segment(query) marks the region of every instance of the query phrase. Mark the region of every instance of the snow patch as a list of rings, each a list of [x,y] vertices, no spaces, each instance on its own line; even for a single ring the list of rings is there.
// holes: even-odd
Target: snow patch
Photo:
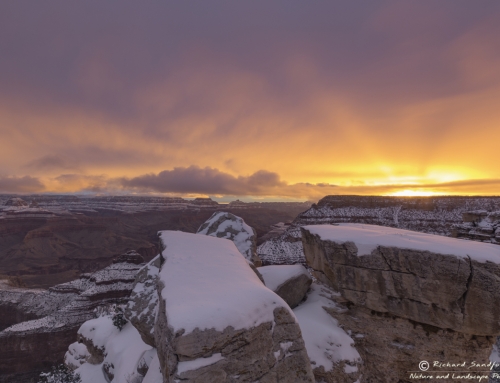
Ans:
[[[354,347],[354,341],[339,325],[337,320],[331,316],[325,311],[324,307],[335,308],[335,304],[327,297],[334,293],[325,287],[313,282],[311,286],[311,290],[307,297],[306,301],[302,303],[293,310],[299,323],[307,352],[313,368],[323,366],[326,371],[331,371],[334,365],[342,361],[356,363],[361,360],[359,353]]]
[[[179,375],[187,371],[196,370],[200,368],[214,364],[223,359],[221,353],[216,353],[209,357],[205,358],[200,358],[193,360],[189,361],[179,362],[177,368],[177,374]]]

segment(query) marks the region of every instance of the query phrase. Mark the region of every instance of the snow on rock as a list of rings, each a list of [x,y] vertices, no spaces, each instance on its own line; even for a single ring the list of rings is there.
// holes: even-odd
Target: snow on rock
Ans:
[[[154,357],[151,362],[151,363],[142,383],[163,383],[163,376],[161,371],[160,364],[156,350],[157,349],[154,349],[155,353]]]
[[[125,309],[125,315],[139,331],[144,342],[154,347],[154,325],[157,313],[158,299],[157,284],[159,271],[161,264],[161,257],[159,254],[138,272],[129,301]]]
[[[76,342],[69,346],[68,350],[65,355],[64,359],[64,363],[70,368],[74,370],[79,367],[83,364],[87,362],[90,356],[86,346],[82,343]]]
[[[183,362],[179,362],[177,369],[177,373],[180,374],[187,372],[187,371],[196,370],[203,367],[211,365],[216,363],[224,358],[221,353],[216,353],[209,357],[205,358],[200,358],[188,361]]]
[[[451,329],[461,333],[485,336],[497,336],[500,331],[500,247],[495,245],[456,239],[386,227],[360,224],[342,224],[338,225],[311,225],[302,228],[302,239],[306,259],[318,279],[341,293],[343,297],[354,304],[382,313],[386,313],[444,329]]]
[[[102,365],[97,365],[86,363],[74,371],[80,375],[81,381],[83,383],[109,383],[104,376],[102,369]]]
[[[490,244],[486,244],[434,235],[393,228],[374,225],[356,224],[347,224],[341,223],[337,225],[315,225],[305,226],[303,227],[311,233],[317,235],[322,239],[341,243],[350,242],[354,242],[358,250],[358,255],[368,255],[379,246],[394,247],[424,251],[428,251],[439,254],[450,254],[464,258],[471,258],[479,262],[491,262],[500,264],[500,247]]]
[[[297,277],[301,275],[308,274],[306,269],[301,265],[274,265],[270,266],[266,266],[258,268],[259,271],[263,277],[265,282],[266,287],[274,291],[278,290],[278,287],[290,279]]]
[[[360,355],[354,346],[354,340],[339,326],[338,321],[326,312],[325,308],[335,308],[335,304],[329,297],[336,293],[321,284],[313,283],[305,301],[295,308],[294,312],[298,320],[309,358],[316,377],[326,379],[325,375],[338,379],[337,381],[349,381],[354,382],[358,377],[360,371],[359,367],[362,363]]]
[[[131,323],[127,323],[121,331],[113,325],[112,316],[103,316],[84,323],[78,331],[79,341],[86,346],[90,355],[84,363],[74,371],[81,374],[82,383],[106,382],[121,383],[128,383],[135,380],[140,381],[146,374],[156,354],[153,348],[143,342],[139,333]],[[67,355],[75,348],[73,343],[68,351]],[[66,363],[71,360],[67,356]],[[92,367],[99,365],[99,369]]]
[[[313,376],[296,319],[286,302],[263,285],[232,241],[220,238],[170,231],[163,231],[159,233],[164,261],[159,274],[160,302],[155,328],[155,337],[160,363],[166,382],[173,382],[176,378],[187,382],[204,381],[230,382],[264,380],[272,378],[277,382],[314,382]],[[283,342],[293,342],[286,355],[277,361],[275,354]],[[212,364],[187,370],[183,363],[189,362],[188,366],[197,366],[200,362],[215,361],[218,353],[222,358]]]
[[[273,308],[287,307],[286,303],[263,285],[231,241],[207,236],[194,235],[178,231],[162,231],[159,238],[164,245],[163,255],[165,262],[160,272],[160,280],[162,285],[161,294],[165,302],[168,315],[168,324],[176,331],[183,329],[187,335],[197,328],[201,330],[210,329],[221,331],[230,326],[236,330],[248,329],[273,320]]]
[[[105,346],[111,336],[118,334],[119,330],[113,324],[113,322],[110,316],[103,316],[98,318],[92,319],[83,323],[78,332],[78,341],[84,344],[91,356],[88,363],[95,364],[99,364],[103,362],[106,354]]]
[[[258,268],[259,273],[262,275],[265,285],[285,300],[291,308],[295,307],[304,297],[311,284],[312,280],[304,266],[300,265],[273,265]]]
[[[248,260],[256,266],[260,266],[261,262],[256,253],[256,233],[254,229],[245,223],[243,219],[231,213],[225,212],[216,212],[204,223],[200,227],[196,234],[200,234],[229,239],[234,242],[237,248],[245,257]]]
[[[472,210],[481,210],[483,215],[486,210],[492,219],[496,211],[500,211],[500,197],[424,197],[418,198],[396,197],[350,196],[326,196],[306,211],[298,215],[292,223],[282,234],[263,243],[258,247],[257,252],[264,265],[306,263],[300,238],[300,227],[311,225],[346,223],[369,224],[392,227],[445,236],[465,236],[471,239],[485,241],[500,244],[500,224],[497,225],[498,233],[484,233],[484,229],[473,227],[472,222],[462,229],[453,227],[462,223],[462,214]]]

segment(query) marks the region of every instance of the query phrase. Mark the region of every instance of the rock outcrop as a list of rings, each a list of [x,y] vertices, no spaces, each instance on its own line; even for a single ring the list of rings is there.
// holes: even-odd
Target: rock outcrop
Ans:
[[[496,244],[500,244],[500,211],[488,212],[484,210],[477,211],[470,211],[463,213],[463,223],[453,225],[452,236],[455,237],[462,238]]]
[[[254,229],[245,223],[243,219],[231,213],[225,212],[216,212],[204,223],[200,227],[196,233],[215,237],[228,239],[234,242],[237,248],[244,257],[249,261],[253,263],[256,267],[261,266],[261,261],[256,252],[257,247],[256,242],[257,235]]]
[[[336,195],[323,197],[317,204],[313,204],[310,209],[298,215],[292,223],[282,234],[263,243],[258,247],[257,252],[264,265],[306,263],[302,247],[300,227],[308,225],[343,223],[359,223],[386,226],[445,236],[452,236],[456,231],[455,225],[462,224],[462,215],[466,212],[474,210],[481,210],[490,213],[500,210],[500,197],[413,197],[361,196],[342,196]],[[469,236],[474,240],[491,239],[491,234],[487,237],[481,236]]]
[[[292,308],[296,307],[304,298],[312,282],[311,277],[303,265],[275,265],[273,266],[266,266],[258,268],[258,269],[264,280],[265,285],[279,296]]]
[[[165,383],[180,380],[187,382],[249,382],[253,381],[268,382],[315,382],[298,323],[287,304],[258,280],[232,242],[210,237],[165,231],[160,234],[165,261],[160,272],[159,289],[160,295],[159,310],[154,333],[161,368]]]
[[[398,382],[409,379],[408,371],[415,371],[419,360],[440,361],[480,361],[487,363],[492,346],[500,330],[500,247],[496,246],[371,225],[341,224],[337,226],[327,225],[306,226],[302,228],[304,250],[308,264],[313,268],[316,277],[340,293],[336,299],[338,308],[328,310],[345,329],[349,329],[354,335],[356,347],[365,363],[365,379],[376,381]]]
[[[125,310],[125,315],[139,332],[144,342],[149,345],[155,347],[154,332],[154,328],[158,305],[158,294],[157,290],[158,284],[158,276],[162,261],[161,255],[158,255],[138,272],[131,295]]]
[[[48,290],[40,290],[18,289],[5,286],[0,290],[0,322],[3,326],[0,336],[0,382],[28,382],[41,371],[57,363],[61,363],[68,345],[74,341],[77,330],[82,323],[95,317],[95,310],[116,303],[125,303],[130,295],[136,275],[141,266],[136,264],[137,252],[120,257],[121,261],[95,273],[82,275],[80,279],[53,287]]]

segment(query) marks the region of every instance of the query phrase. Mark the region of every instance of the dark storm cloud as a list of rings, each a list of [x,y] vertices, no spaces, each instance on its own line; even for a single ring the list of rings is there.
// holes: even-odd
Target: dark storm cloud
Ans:
[[[25,193],[40,192],[44,190],[44,186],[42,182],[37,178],[29,176],[20,177],[10,176],[0,177],[0,192],[15,193]]]
[[[142,191],[149,191],[167,193],[185,193],[239,195],[271,195],[275,192],[277,188],[281,188],[286,185],[280,178],[278,174],[262,170],[258,171],[251,175],[246,177],[240,176],[236,177],[230,174],[222,172],[217,169],[209,167],[201,168],[197,166],[192,166],[185,168],[179,167],[172,170],[165,170],[157,174],[149,174],[122,180],[122,185],[126,188],[136,189]]]
[[[138,91],[178,72],[186,64],[194,69],[210,68],[210,73],[217,77],[222,76],[230,69],[255,73],[266,80],[275,94],[285,98],[292,104],[300,102],[308,93],[307,86],[333,87],[343,89],[349,97],[369,99],[374,103],[388,99],[395,101],[456,91],[456,74],[440,56],[441,50],[463,31],[500,8],[498,2],[488,2],[481,5],[467,1],[422,1],[404,2],[383,0],[375,1],[336,1],[311,3],[296,1],[208,2],[102,1],[69,2],[61,0],[4,3],[0,4],[0,90],[0,95],[30,100],[37,105],[51,102],[101,111],[119,118],[128,118],[139,113],[135,105]],[[304,88],[290,82],[288,65],[303,60],[313,62],[322,84],[309,84]],[[179,95],[177,112],[201,107],[210,100],[198,100],[186,95]]]

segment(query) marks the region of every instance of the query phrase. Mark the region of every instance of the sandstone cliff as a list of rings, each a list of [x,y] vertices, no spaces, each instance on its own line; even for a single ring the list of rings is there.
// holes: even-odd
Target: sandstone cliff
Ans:
[[[410,381],[408,371],[416,371],[418,361],[478,361],[488,363],[492,347],[500,330],[499,318],[500,296],[500,247],[496,246],[371,225],[341,224],[337,226],[327,225],[304,226],[302,230],[305,255],[317,278],[340,293],[339,297],[332,296],[338,307],[328,310],[344,328],[354,334],[355,346],[364,361],[364,380],[377,382],[389,382]]]

